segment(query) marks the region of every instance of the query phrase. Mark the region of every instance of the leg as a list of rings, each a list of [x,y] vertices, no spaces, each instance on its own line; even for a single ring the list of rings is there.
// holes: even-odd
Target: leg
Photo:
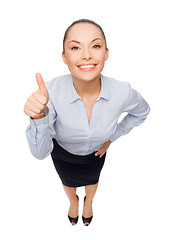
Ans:
[[[69,199],[70,203],[72,203],[77,201],[76,192],[76,188],[72,187],[68,187],[64,185],[63,184],[64,191],[65,189],[66,194]]]
[[[65,189],[66,194],[69,199],[70,203],[70,206],[68,214],[70,217],[74,218],[78,216],[78,200],[76,194],[76,188],[70,187],[66,187],[68,186],[63,185],[64,191]],[[75,225],[75,223],[71,223],[74,225]]]
[[[98,185],[98,183],[94,184],[96,185],[89,185],[85,186],[86,196],[86,201],[84,202],[92,202],[96,192]]]
[[[86,199],[84,203],[83,214],[84,217],[86,218],[90,218],[93,214],[92,206],[92,202],[96,192],[98,185],[98,183],[94,185],[89,185],[85,186],[86,195]],[[85,223],[85,225],[88,225],[88,223]]]

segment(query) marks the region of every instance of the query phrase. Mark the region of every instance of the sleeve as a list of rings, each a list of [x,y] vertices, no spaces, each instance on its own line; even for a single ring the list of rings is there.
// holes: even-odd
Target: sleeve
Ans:
[[[148,115],[150,111],[150,108],[147,102],[143,98],[138,91],[135,90],[131,88],[130,83],[129,86],[129,96],[127,101],[124,106],[123,111],[128,113],[123,119],[120,123],[117,124],[117,127],[113,135],[111,136],[110,141],[112,142],[119,138],[120,136],[128,134],[134,127],[138,126],[144,122]]]
[[[26,135],[29,146],[31,152],[34,157],[40,160],[45,159],[52,151],[53,147],[53,143],[52,138],[55,136],[56,132],[55,134],[54,124],[56,120],[56,112],[52,103],[50,99],[47,105],[48,109],[49,107],[49,112],[47,116],[46,116],[41,119],[35,119],[29,118],[30,122],[30,123],[26,130]]]

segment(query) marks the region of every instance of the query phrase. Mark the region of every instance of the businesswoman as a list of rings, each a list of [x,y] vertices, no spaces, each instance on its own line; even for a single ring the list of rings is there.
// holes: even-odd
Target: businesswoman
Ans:
[[[90,20],[86,19],[82,19],[72,23],[66,31],[64,36],[62,57],[64,62],[69,68],[70,74],[56,77],[50,81],[44,82],[40,73],[36,73],[36,79],[38,86],[38,90],[31,95],[27,100],[24,107],[24,111],[30,118],[30,123],[26,131],[26,135],[31,152],[36,159],[43,159],[50,155],[56,170],[60,178],[70,203],[68,217],[72,225],[76,225],[79,217],[78,209],[79,203],[79,198],[76,194],[77,187],[84,186],[86,193],[84,200],[82,219],[85,226],[89,225],[93,217],[92,203],[98,186],[100,174],[105,161],[107,151],[111,143],[121,136],[130,132],[134,127],[139,125],[144,122],[150,110],[149,106],[140,93],[131,88],[130,84],[126,82],[122,82],[112,78],[101,75],[105,62],[108,58],[109,50],[107,46],[106,38],[101,26]],[[118,124],[118,119],[123,112],[128,112],[122,121]]]

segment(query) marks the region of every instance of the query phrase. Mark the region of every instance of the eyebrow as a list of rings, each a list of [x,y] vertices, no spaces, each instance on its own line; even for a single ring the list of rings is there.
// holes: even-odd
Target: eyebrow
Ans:
[[[102,42],[104,41],[100,38],[96,38],[91,41],[92,42],[93,42],[97,40],[101,40]],[[80,44],[80,42],[76,40],[72,40],[70,41],[69,41],[68,45],[70,42],[75,42],[79,44]]]

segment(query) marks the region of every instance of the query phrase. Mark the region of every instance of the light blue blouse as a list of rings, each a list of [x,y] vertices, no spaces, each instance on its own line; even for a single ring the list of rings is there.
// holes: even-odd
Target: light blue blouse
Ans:
[[[50,99],[47,105],[49,109],[49,114],[45,117],[41,119],[30,119],[30,123],[26,131],[26,135],[31,152],[36,159],[44,159],[52,152],[53,146],[52,138],[55,138],[61,147],[71,153],[79,155],[86,155],[98,150],[104,143],[109,140],[112,142],[119,138],[119,137],[128,133],[135,127],[143,123],[147,116],[150,110],[150,108],[148,104],[136,90],[132,89],[129,83],[118,81],[118,80],[101,75],[101,89],[100,94],[93,106],[90,123],[89,125],[84,103],[78,94],[74,86],[71,74],[60,76],[44,83],[48,90]],[[118,123],[119,117],[123,112],[127,112],[127,114],[120,123]]]

